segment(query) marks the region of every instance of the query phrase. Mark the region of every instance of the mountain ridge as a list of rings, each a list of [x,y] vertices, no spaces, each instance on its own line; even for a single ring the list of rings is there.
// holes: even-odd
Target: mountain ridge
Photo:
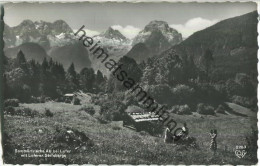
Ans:
[[[30,20],[23,20],[19,25],[11,27],[5,24],[4,39],[7,46],[8,47],[13,47],[18,46],[21,44],[29,42],[33,42],[38,43],[47,50],[51,48],[49,47],[56,46],[62,46],[70,43],[73,42],[74,37],[72,29],[69,26],[65,21],[61,20],[57,20],[52,23],[44,21],[36,21],[34,22]],[[61,37],[64,40],[60,41]]]
[[[212,51],[215,62],[216,69],[215,70],[215,74],[221,73],[225,73],[225,77],[233,77],[235,73],[242,72],[256,74],[258,74],[254,72],[257,71],[257,52],[258,48],[257,41],[257,15],[258,17],[257,10],[249,13],[224,20],[221,21],[203,30],[196,32],[179,44],[171,47],[171,48],[161,53],[157,58],[163,58],[175,51],[181,58],[192,57],[192,58],[197,66],[200,64],[200,59],[207,49]]]

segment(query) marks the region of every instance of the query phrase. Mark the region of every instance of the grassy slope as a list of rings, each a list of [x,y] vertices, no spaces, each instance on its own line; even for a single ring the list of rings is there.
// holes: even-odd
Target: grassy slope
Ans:
[[[196,115],[183,116],[173,115],[177,122],[187,122],[190,131],[190,135],[196,137],[201,148],[200,150],[187,149],[183,147],[163,143],[163,139],[144,135],[122,127],[120,122],[114,122],[110,124],[101,124],[87,113],[78,111],[81,106],[75,106],[63,103],[49,103],[40,104],[21,104],[21,107],[28,107],[43,113],[45,108],[49,108],[54,113],[54,117],[50,118],[44,117],[37,117],[33,118],[16,116],[5,116],[5,129],[12,138],[12,141],[19,147],[23,147],[33,149],[55,149],[55,144],[49,143],[57,126],[68,126],[84,132],[88,137],[94,141],[94,147],[84,150],[74,151],[68,157],[70,161],[79,164],[87,163],[96,164],[106,163],[107,164],[122,164],[126,163],[131,164],[218,164],[254,164],[244,159],[238,159],[231,150],[237,145],[244,145],[243,138],[250,133],[250,125],[256,125],[256,119],[231,115],[203,116],[203,117]],[[210,141],[208,133],[211,128],[217,128],[219,135],[217,139],[219,147],[219,152],[215,158],[212,158],[212,155],[208,149]],[[228,145],[230,152],[223,151],[225,145]],[[40,134],[36,131],[41,129],[45,132]],[[121,130],[115,130],[114,126],[119,126]],[[98,105],[94,109],[99,110]],[[35,162],[26,160],[26,162]]]

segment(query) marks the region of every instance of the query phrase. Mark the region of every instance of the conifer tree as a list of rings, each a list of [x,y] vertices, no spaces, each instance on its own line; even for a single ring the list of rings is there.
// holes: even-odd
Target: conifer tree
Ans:
[[[83,68],[80,73],[80,79],[81,87],[86,90],[88,91],[92,91],[93,90],[93,86],[95,79],[95,74],[93,69],[91,68]]]
[[[24,67],[26,65],[26,61],[24,53],[20,50],[19,51],[16,58],[16,63],[17,67]]]
[[[67,71],[67,75],[66,78],[69,83],[69,85],[68,89],[71,91],[73,91],[77,89],[79,85],[79,81],[77,77],[77,74],[75,70],[74,63],[72,63],[68,69]]]

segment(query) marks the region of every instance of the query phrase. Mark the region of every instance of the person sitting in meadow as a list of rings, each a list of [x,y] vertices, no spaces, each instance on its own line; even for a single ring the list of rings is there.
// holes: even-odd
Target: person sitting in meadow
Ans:
[[[186,138],[188,136],[189,132],[189,130],[186,123],[184,123],[182,129],[182,133],[181,131],[182,138]]]
[[[172,133],[171,133],[169,128],[166,128],[165,132],[165,136],[164,141],[166,143],[173,143],[181,139],[183,139],[187,137],[188,133],[188,131],[189,131],[186,123],[184,123],[182,128],[178,128],[182,130],[177,134],[176,135],[172,135]]]
[[[174,141],[174,142],[179,140],[182,139],[182,140],[186,138],[187,138],[188,134],[189,131],[186,123],[184,123],[182,128],[178,128],[181,130],[178,134],[174,135],[173,139]]]

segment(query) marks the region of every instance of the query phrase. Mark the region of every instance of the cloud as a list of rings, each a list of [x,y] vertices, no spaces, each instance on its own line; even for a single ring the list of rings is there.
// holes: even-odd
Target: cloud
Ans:
[[[88,29],[84,29],[86,33],[86,36],[92,37],[96,35],[99,35],[100,33],[100,32]],[[75,30],[72,31],[76,32],[79,31],[77,30],[79,29]]]
[[[135,27],[130,25],[128,25],[124,27],[120,25],[113,25],[112,28],[119,31],[120,32],[126,37],[130,39],[134,38],[141,30],[141,29]]]
[[[189,20],[184,24],[172,24],[169,26],[175,29],[179,32],[183,34],[181,35],[185,38],[189,37],[191,35],[195,32],[206,28],[218,22],[220,20],[214,19],[215,20],[210,20],[199,17],[195,18],[193,18]]]

